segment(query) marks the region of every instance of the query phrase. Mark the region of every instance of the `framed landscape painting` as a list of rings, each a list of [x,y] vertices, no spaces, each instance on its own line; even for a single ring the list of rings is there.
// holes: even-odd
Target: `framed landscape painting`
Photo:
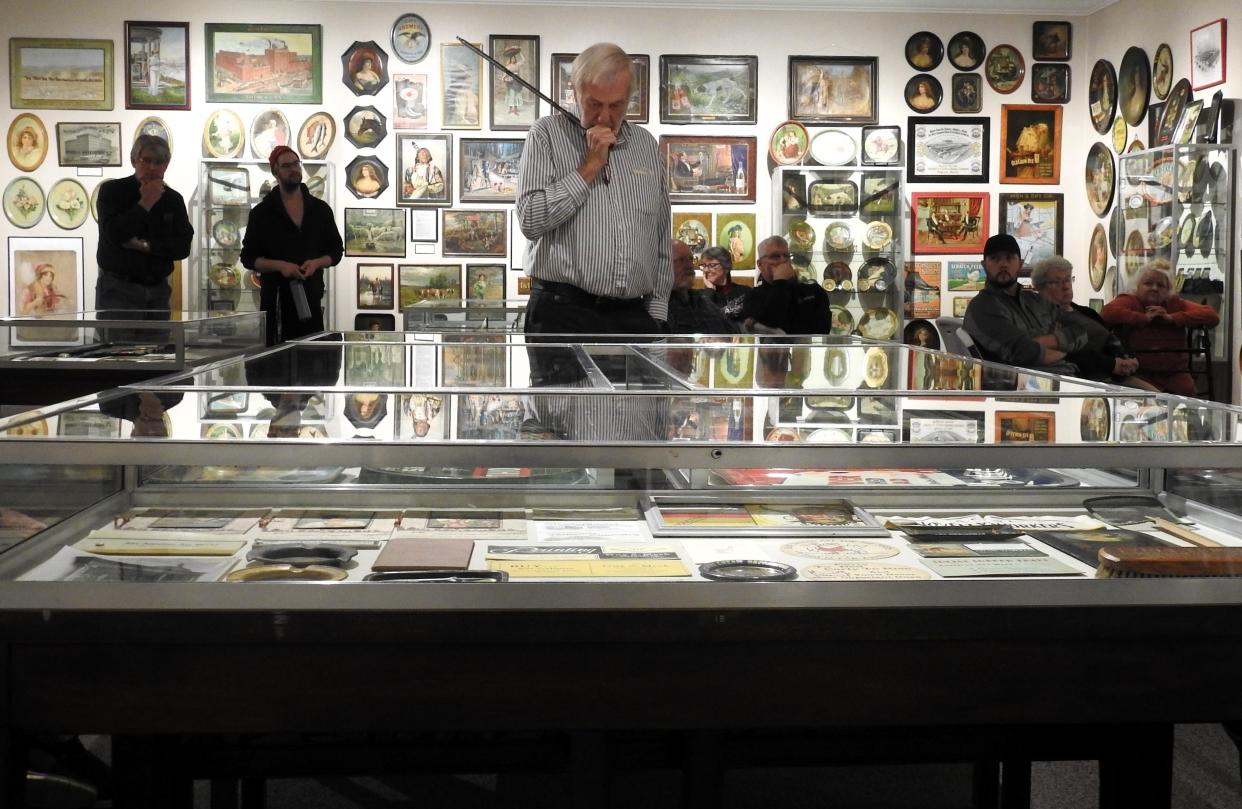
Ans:
[[[114,108],[114,66],[113,43],[112,39],[48,39],[15,37],[9,40],[10,56],[10,106],[14,109],[36,108],[86,110],[110,110]]]
[[[398,209],[344,208],[345,254],[349,256],[405,257],[406,224],[405,211]]]
[[[207,23],[205,28],[205,67],[207,80],[206,99],[208,103],[259,103],[322,104],[322,25],[243,24]]]
[[[758,60],[757,56],[718,56],[662,55],[660,59],[660,123],[677,124],[712,123],[725,124],[755,124],[757,114],[757,80]]]
[[[189,24],[184,22],[125,21],[126,59],[126,109],[141,109],[190,110],[189,37]]]
[[[484,209],[470,210],[463,209],[451,210],[442,210],[442,256],[453,256],[506,257],[508,214],[507,210]]]

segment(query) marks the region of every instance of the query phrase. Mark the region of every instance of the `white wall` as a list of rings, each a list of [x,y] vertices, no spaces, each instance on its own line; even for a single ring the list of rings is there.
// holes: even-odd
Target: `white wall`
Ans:
[[[731,11],[727,15],[702,9],[571,9],[563,7],[421,4],[416,9],[430,25],[434,41],[432,53],[419,65],[405,65],[390,54],[389,71],[429,73],[433,94],[440,87],[438,45],[459,35],[484,44],[489,34],[540,34],[542,87],[549,88],[549,54],[576,51],[598,39],[611,39],[632,52],[652,56],[651,116],[653,133],[755,135],[765,156],[770,133],[787,115],[787,58],[790,54],[879,56],[879,123],[903,126],[911,115],[901,90],[915,71],[906,64],[902,50],[909,34],[929,29],[946,41],[959,30],[975,30],[989,46],[1010,42],[1027,57],[1028,78],[1015,93],[1003,97],[985,86],[982,114],[992,118],[990,185],[940,186],[920,183],[906,190],[990,190],[993,231],[999,192],[1063,192],[1066,206],[1065,254],[1085,271],[1080,273],[1079,300],[1092,296],[1085,277],[1087,242],[1097,219],[1086,203],[1082,169],[1089,144],[1099,139],[1087,118],[1087,78],[1096,58],[1118,62],[1129,44],[1140,44],[1151,54],[1162,40],[1172,44],[1179,77],[1188,73],[1188,29],[1228,13],[1226,0],[1202,0],[1187,8],[1153,0],[1124,0],[1088,17],[1069,18],[1074,26],[1071,98],[1064,111],[1061,187],[997,184],[1001,104],[1030,104],[1031,22],[1064,17],[1035,10],[1030,15],[771,11]],[[126,138],[147,114],[161,115],[174,130],[174,159],[167,178],[188,199],[195,188],[202,127],[209,113],[226,105],[239,113],[247,124],[270,104],[206,104],[203,66],[203,24],[209,22],[319,23],[323,25],[324,108],[339,120],[357,104],[371,103],[391,115],[391,83],[374,98],[357,98],[340,83],[340,55],[355,40],[374,39],[387,49],[391,24],[407,5],[359,2],[245,2],[225,0],[208,5],[182,0],[169,0],[157,9],[135,0],[59,0],[54,4],[18,4],[5,9],[8,36],[112,38],[116,43],[115,86],[117,108],[110,112],[35,110],[51,131],[57,121],[120,121]],[[757,54],[759,58],[758,126],[661,126],[657,90],[660,54]],[[154,17],[190,22],[192,110],[161,112],[124,109],[123,22]],[[337,164],[338,225],[343,207],[388,207],[395,204],[392,187],[379,200],[356,201],[341,183],[342,168],[358,153],[339,133],[329,157]],[[350,326],[354,315],[354,259],[346,259],[337,271],[336,326]],[[770,192],[763,159],[754,206],[717,206],[716,211],[756,211],[762,237],[770,228]],[[91,221],[73,234],[85,237],[87,304],[93,302],[95,229]],[[1237,95],[1241,30],[1230,40],[1227,97]],[[58,167],[53,153],[33,175],[44,188],[75,170]],[[288,104],[282,108],[296,129],[315,107]],[[391,133],[375,152],[395,170],[395,139]],[[46,218],[35,228],[19,235],[67,235]],[[0,158],[0,188],[19,174],[7,160]],[[946,61],[934,72],[948,92],[954,68]],[[440,131],[440,111],[432,106],[429,130]],[[435,263],[438,256],[414,256],[412,249],[406,261]],[[4,129],[19,112],[9,110],[0,119]],[[487,131],[453,131],[457,137],[487,135]],[[129,173],[124,169],[106,169],[104,179]],[[935,114],[953,115],[948,98]],[[509,273],[509,295],[516,293],[516,273]],[[16,231],[6,222],[0,222],[8,236]],[[85,178],[88,191],[100,180]],[[0,311],[8,312],[7,289]]]

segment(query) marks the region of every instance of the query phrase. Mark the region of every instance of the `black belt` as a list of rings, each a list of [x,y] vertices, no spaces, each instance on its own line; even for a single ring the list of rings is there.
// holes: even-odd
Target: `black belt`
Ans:
[[[615,311],[642,306],[646,305],[647,297],[619,298],[592,294],[571,284],[532,278],[531,285],[532,290],[537,290],[565,297],[576,305],[601,311]]]

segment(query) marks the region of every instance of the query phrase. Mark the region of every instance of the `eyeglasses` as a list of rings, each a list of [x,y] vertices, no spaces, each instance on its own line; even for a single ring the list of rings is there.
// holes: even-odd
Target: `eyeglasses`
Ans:
[[[300,160],[293,160],[295,161],[279,163],[277,165],[277,169],[280,170],[291,168],[300,168],[301,164]]]
[[[141,156],[136,161],[138,164],[150,166],[160,166],[167,165],[169,161],[164,159],[146,156]]]
[[[760,257],[764,260],[777,261],[788,260],[792,258],[792,252],[776,252],[768,253]]]
[[[706,270],[720,270],[724,269],[723,265],[718,262],[705,262],[701,264],[701,269]]]

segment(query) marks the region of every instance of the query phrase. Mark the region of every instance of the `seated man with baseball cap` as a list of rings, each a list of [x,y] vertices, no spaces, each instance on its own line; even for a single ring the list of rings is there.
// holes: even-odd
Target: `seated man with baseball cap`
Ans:
[[[982,264],[987,277],[984,289],[973,298],[967,308],[963,324],[985,360],[1060,374],[1077,375],[1079,370],[1066,356],[1087,346],[1088,335],[1078,324],[1062,317],[1060,308],[1035,292],[1023,290],[1017,281],[1022,264],[1020,248],[1015,238],[1007,233],[990,236],[985,245]]]

